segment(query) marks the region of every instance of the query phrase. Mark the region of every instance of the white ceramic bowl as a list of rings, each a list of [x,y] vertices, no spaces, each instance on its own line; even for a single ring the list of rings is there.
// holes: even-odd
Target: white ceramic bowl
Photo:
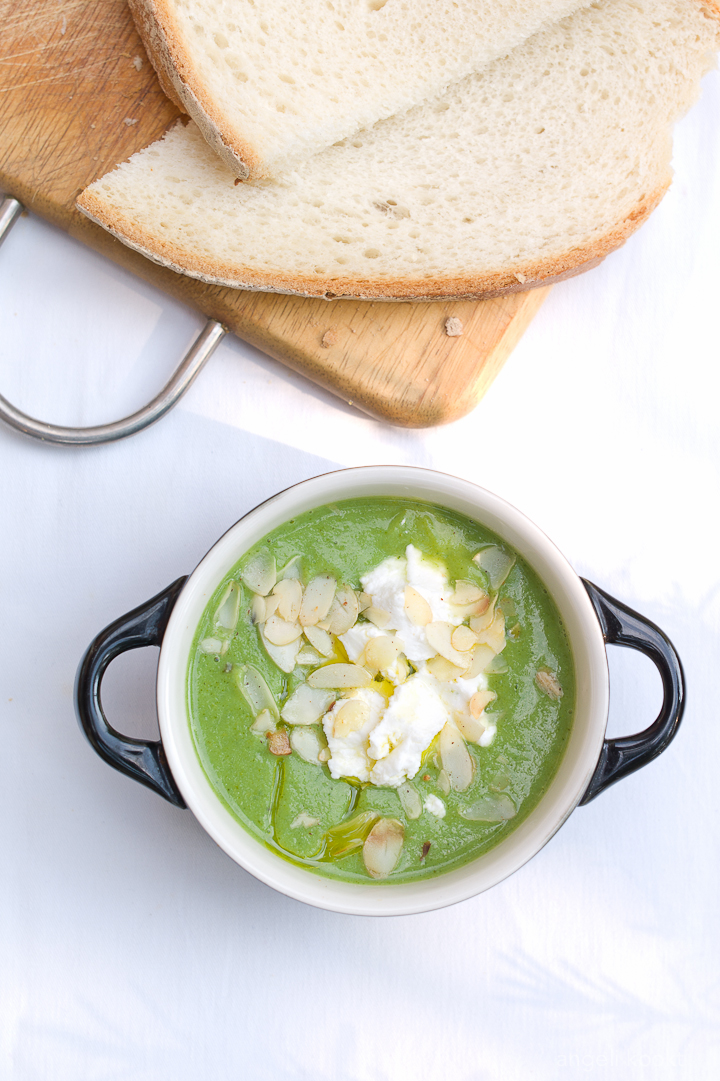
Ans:
[[[78,673],[77,700],[80,722],[98,752],[112,764],[182,805],[177,792],[213,839],[241,866],[275,889],[304,902],[334,911],[367,915],[413,914],[449,905],[484,891],[517,870],[544,846],[585,795],[595,774],[593,794],[659,752],[672,738],[682,713],[682,673],[675,654],[662,632],[597,590],[592,594],[546,535],[509,503],[467,481],[424,469],[390,466],[345,469],[302,482],[268,500],[241,519],[214,545],[189,578],[102,632],[89,648]],[[569,743],[557,773],[536,808],[504,841],[468,865],[416,883],[350,883],[324,878],[279,857],[248,833],[217,797],[201,765],[193,743],[187,709],[187,672],[192,641],[208,600],[225,575],[254,543],[291,518],[313,508],[342,499],[379,496],[419,499],[445,506],[483,524],[512,546],[537,572],[556,604],[568,634],[576,672],[577,702]],[[610,691],[605,646],[607,638],[645,650],[660,668],[667,696],[660,719],[641,737],[629,737],[637,753],[617,763],[623,741],[604,741]],[[121,649],[162,641],[156,695],[162,745],[124,739],[108,727],[99,705],[99,687],[106,665]],[[627,641],[607,627],[614,617],[626,622],[632,617],[642,629],[637,641]],[[656,654],[647,644],[652,637]]]

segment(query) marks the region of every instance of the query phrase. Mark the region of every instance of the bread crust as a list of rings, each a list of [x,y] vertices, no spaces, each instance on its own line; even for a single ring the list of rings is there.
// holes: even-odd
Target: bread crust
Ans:
[[[257,152],[245,139],[219,104],[211,100],[198,76],[187,50],[183,35],[175,17],[171,0],[128,0],[129,8],[149,58],[158,76],[162,89],[175,104],[194,119],[208,144],[235,176],[243,180],[263,175],[261,158]]]
[[[83,213],[123,242],[160,265],[210,284],[245,290],[290,294],[323,299],[355,299],[377,301],[440,301],[485,299],[547,285],[572,277],[596,266],[610,253],[620,247],[654,210],[669,187],[670,174],[653,193],[644,197],[620,220],[590,244],[571,249],[534,264],[524,263],[494,271],[470,271],[431,278],[405,278],[383,279],[296,275],[279,269],[265,272],[252,268],[212,262],[143,229],[117,209],[86,189],[75,204]]]

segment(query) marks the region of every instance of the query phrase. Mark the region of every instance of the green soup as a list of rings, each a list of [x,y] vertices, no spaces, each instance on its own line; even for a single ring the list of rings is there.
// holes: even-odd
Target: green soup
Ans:
[[[300,515],[273,531],[243,557],[218,586],[198,626],[189,663],[188,695],[191,730],[199,759],[217,795],[246,830],[279,855],[318,874],[342,880],[406,882],[436,875],[476,859],[503,840],[536,806],[556,772],[567,743],[574,714],[575,680],[570,647],[557,609],[535,572],[493,533],[460,514],[416,500],[365,498],[337,502]],[[365,593],[362,579],[375,584],[375,592]]]

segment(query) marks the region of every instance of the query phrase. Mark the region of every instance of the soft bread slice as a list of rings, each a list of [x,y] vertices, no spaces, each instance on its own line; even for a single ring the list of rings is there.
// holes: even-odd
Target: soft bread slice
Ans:
[[[361,129],[439,95],[452,83],[500,57],[544,27],[588,4],[591,0],[130,0],[130,8],[165,91],[191,115],[212,147],[239,178],[276,175]]]
[[[123,241],[160,263],[210,283],[312,296],[423,300],[485,297],[545,283],[592,265],[624,241],[656,206],[670,182],[671,124],[698,97],[700,76],[712,66],[720,41],[720,6],[698,0],[601,0],[534,38],[481,74],[464,80],[436,102],[379,124],[370,132],[324,151],[279,181],[240,182],[217,160],[194,125],[178,123],[166,136],[90,186],[77,202],[80,209]]]

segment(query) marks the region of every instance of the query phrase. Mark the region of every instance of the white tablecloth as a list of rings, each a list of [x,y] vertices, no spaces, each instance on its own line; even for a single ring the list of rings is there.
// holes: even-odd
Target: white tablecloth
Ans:
[[[370,420],[237,340],[226,340],[181,405],[158,425],[127,441],[97,449],[46,447],[0,427],[2,543],[0,871],[0,1074],[15,1081],[249,1079],[253,1081],[529,1081],[686,1081],[718,1077],[720,1002],[718,979],[718,819],[720,591],[718,397],[720,346],[720,73],[706,78],[704,97],[678,128],[673,188],[646,226],[600,268],[556,288],[484,400],[470,416],[444,429],[407,432]],[[284,898],[246,874],[217,848],[193,818],[108,767],[91,751],[74,720],[72,686],[78,660],[97,630],[193,568],[212,542],[245,511],[284,486],[336,466],[384,462],[421,464],[474,480],[519,506],[552,537],[576,569],[665,628],[683,657],[690,693],[680,736],[661,758],[577,811],[532,863],[489,892],[442,912],[375,920],[327,913]],[[59,424],[90,424],[124,415],[153,395],[201,324],[197,317],[32,217],[19,221],[0,252],[0,390],[21,408]],[[661,696],[655,669],[639,655],[611,649],[611,735],[638,731],[654,717]],[[131,735],[153,733],[153,649],[118,659],[106,678],[105,699],[113,723]]]

